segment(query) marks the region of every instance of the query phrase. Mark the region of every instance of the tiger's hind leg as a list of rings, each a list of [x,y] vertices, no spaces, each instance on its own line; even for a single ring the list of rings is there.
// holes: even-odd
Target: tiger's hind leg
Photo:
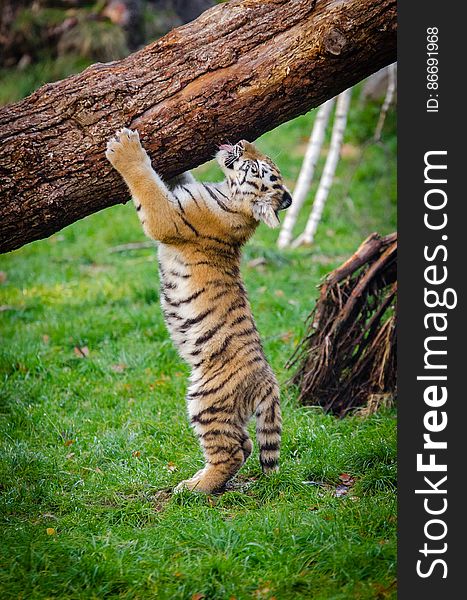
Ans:
[[[251,453],[253,445],[244,427],[234,426],[224,422],[214,424],[210,422],[208,427],[197,422],[196,429],[202,445],[206,460],[206,466],[191,478],[182,482],[176,487],[175,491],[186,489],[199,492],[213,493],[222,491],[227,483],[238,471],[245,462]],[[217,428],[222,426],[222,432]]]

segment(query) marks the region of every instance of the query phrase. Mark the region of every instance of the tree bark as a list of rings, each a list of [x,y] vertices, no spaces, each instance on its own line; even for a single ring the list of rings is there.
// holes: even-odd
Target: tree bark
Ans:
[[[233,0],[206,11],[195,21],[172,31],[163,38],[121,61],[93,65],[80,74],[41,88],[26,99],[0,109],[0,251],[5,252],[37,239],[42,238],[87,215],[128,199],[128,193],[122,180],[104,157],[106,141],[120,127],[137,128],[158,172],[164,177],[170,177],[201,164],[212,157],[218,144],[243,138],[250,140],[319,104],[396,59],[396,0],[320,0],[315,4],[309,0]]]

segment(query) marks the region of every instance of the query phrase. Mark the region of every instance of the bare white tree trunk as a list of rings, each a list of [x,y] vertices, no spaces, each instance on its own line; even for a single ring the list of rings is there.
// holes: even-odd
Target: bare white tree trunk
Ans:
[[[335,101],[334,97],[320,106],[317,113],[307,147],[299,175],[293,194],[293,201],[291,206],[286,213],[277,243],[279,248],[283,248],[289,245],[291,241],[293,228],[295,224],[300,210],[308,194],[312,181],[316,165],[319,157],[331,111]]]
[[[374,140],[378,142],[381,138],[382,131],[388,110],[393,102],[395,94],[396,88],[396,73],[397,75],[396,62],[387,67],[388,73],[388,81],[386,95],[383,103],[374,135]]]
[[[337,99],[336,109],[329,151],[312,208],[304,233],[293,242],[292,247],[297,247],[303,244],[309,244],[313,243],[314,238],[330,188],[332,184],[339,157],[346,125],[351,96],[351,89],[349,88],[340,94]]]

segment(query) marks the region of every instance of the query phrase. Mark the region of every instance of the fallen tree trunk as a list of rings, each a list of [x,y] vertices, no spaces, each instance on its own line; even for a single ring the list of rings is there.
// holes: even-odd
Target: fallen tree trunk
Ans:
[[[285,1],[233,0],[205,12],[195,21],[173,31],[163,38],[121,61],[91,66],[82,73],[53,84],[46,85],[24,100],[0,109],[0,252],[9,251],[31,241],[42,238],[83,217],[104,208],[127,200],[128,194],[121,179],[104,158],[105,141],[121,126],[137,128],[161,176],[170,177],[211,159],[218,143],[246,138],[250,140],[323,102],[394,60],[396,52],[396,0],[320,0],[315,4],[309,0]]]

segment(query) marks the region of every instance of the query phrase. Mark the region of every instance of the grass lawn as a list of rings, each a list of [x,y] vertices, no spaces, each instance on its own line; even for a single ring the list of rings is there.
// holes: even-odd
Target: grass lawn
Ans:
[[[131,204],[112,208],[76,223],[48,239],[34,243],[0,258],[0,491],[0,598],[48,598],[203,599],[355,599],[395,598],[396,538],[396,410],[386,410],[366,419],[352,416],[339,420],[317,409],[298,406],[296,390],[286,384],[290,373],[283,367],[304,331],[304,321],[313,306],[320,278],[345,259],[370,232],[389,233],[395,229],[395,117],[390,113],[384,132],[384,145],[368,145],[379,114],[379,105],[361,106],[355,93],[337,176],[313,248],[279,251],[274,244],[278,233],[261,226],[245,251],[243,273],[267,356],[281,381],[284,429],[281,472],[267,479],[261,476],[256,451],[241,471],[233,488],[221,496],[202,496],[186,492],[173,497],[167,489],[202,467],[201,452],[187,422],[184,399],[188,371],[169,340],[159,306],[158,279],[154,248],[111,253],[113,246],[145,239]],[[313,112],[264,135],[258,144],[277,161],[292,189],[297,176],[313,117]],[[335,495],[343,472],[356,480],[348,495]],[[217,180],[221,173],[211,163],[197,169],[198,177]],[[262,256],[266,263],[255,267],[248,262]]]

